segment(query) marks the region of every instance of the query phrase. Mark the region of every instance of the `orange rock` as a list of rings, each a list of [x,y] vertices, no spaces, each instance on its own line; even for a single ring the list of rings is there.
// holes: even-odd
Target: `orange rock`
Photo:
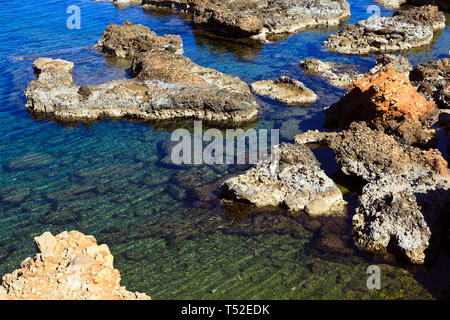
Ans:
[[[54,236],[48,232],[34,239],[39,252],[33,259],[27,258],[21,263],[20,268],[4,276],[0,288],[0,299],[29,299],[48,300],[71,299],[131,300],[151,299],[146,294],[127,291],[125,287],[120,286],[120,272],[113,267],[113,258],[108,247],[104,244],[98,246],[95,238],[76,231],[66,232],[66,231]]]
[[[435,113],[437,109],[434,102],[427,100],[417,92],[417,88],[413,87],[406,75],[396,72],[390,64],[374,74],[358,80],[349,88],[349,92],[338,102],[328,109],[326,113],[328,117],[332,116],[338,122],[339,126],[344,128],[354,121],[365,121],[373,128],[396,134],[401,137],[409,144],[426,141],[430,139],[429,129],[422,127],[425,120]]]

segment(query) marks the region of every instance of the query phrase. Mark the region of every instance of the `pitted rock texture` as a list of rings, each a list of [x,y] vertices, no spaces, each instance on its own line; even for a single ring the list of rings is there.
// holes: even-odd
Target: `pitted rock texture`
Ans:
[[[363,122],[359,123],[353,122],[347,130],[331,133],[310,131],[296,137],[296,143],[302,145],[306,143],[319,143],[326,144],[335,153],[337,162],[345,174],[361,177],[367,182],[358,201],[359,205],[353,218],[356,245],[364,250],[387,257],[394,257],[416,264],[421,264],[434,257],[442,232],[442,220],[446,221],[450,202],[450,174],[448,165],[438,150],[432,149],[425,151],[414,147],[401,145],[392,137],[378,130],[371,129]]]
[[[236,38],[250,37],[261,41],[265,41],[272,36],[281,35],[286,35],[317,27],[337,26],[350,16],[350,5],[344,0],[323,0],[319,1],[311,0],[246,0],[242,1],[228,0],[143,0],[142,4],[146,7],[159,9],[163,8],[173,10],[188,15],[194,25],[205,27],[215,32]]]
[[[323,44],[328,47],[329,51],[345,54],[355,54],[386,53],[407,50],[422,46],[429,45],[433,39],[434,31],[445,28],[445,17],[443,13],[438,11],[438,8],[434,6],[425,6],[396,12],[393,17],[383,17],[373,16],[366,20],[361,20],[355,25],[346,25],[343,30],[330,36]]]
[[[112,23],[108,25],[102,36],[94,47],[96,49],[108,55],[118,58],[124,58],[131,59],[138,55],[139,53],[153,51],[165,51],[177,54],[183,54],[183,43],[181,37],[177,35],[170,35],[158,36],[147,27],[139,24],[134,25],[131,21],[126,21],[121,25],[117,25]]]
[[[251,86],[252,90],[259,95],[267,95],[283,104],[290,105],[307,105],[313,103],[317,100],[317,95],[312,90],[308,88],[300,81],[284,76],[274,81],[272,80],[265,80],[254,82]]]
[[[293,212],[304,211],[312,216],[327,214],[337,214],[345,211],[346,203],[342,197],[342,193],[332,180],[324,173],[311,150],[304,146],[283,143],[273,150],[271,160],[260,160],[255,166],[243,174],[225,181],[222,190],[224,201],[232,201],[249,203],[257,207],[276,206],[282,206]]]
[[[370,74],[375,74],[384,67],[390,65],[393,67],[394,71],[399,72],[397,73],[402,73],[408,76],[413,68],[410,62],[407,57],[401,55],[387,54],[382,54],[377,57],[376,65],[370,70]]]
[[[325,111],[327,122],[330,126],[335,125],[344,129],[354,121],[366,121],[370,127],[378,129],[390,134],[394,134],[408,144],[427,144],[434,136],[436,132],[427,125],[437,114],[437,109],[434,102],[427,100],[417,92],[416,88],[412,86],[405,74],[395,72],[392,66],[388,65],[377,72],[355,82],[349,89],[347,94]]]
[[[133,70],[139,74],[136,78],[115,80],[95,86],[78,86],[72,80],[73,62],[40,58],[34,62],[35,73],[39,79],[31,82],[25,92],[28,110],[33,113],[67,121],[90,121],[103,118],[128,118],[148,120],[163,120],[177,118],[189,119],[189,118],[221,122],[239,123],[256,120],[258,105],[247,84],[236,77],[229,76],[212,69],[202,67],[180,55],[163,51],[155,51],[139,54],[133,61]]]
[[[427,62],[413,69],[410,75],[410,79],[413,85],[418,87],[418,92],[428,99],[433,99],[439,108],[446,109],[450,109],[450,58],[444,58],[439,60]]]
[[[440,10],[446,11],[449,12],[450,10],[450,2],[447,0],[376,0],[376,2],[386,8],[391,9],[396,9],[400,7],[401,5],[406,4],[417,5],[415,6],[431,5],[438,6]]]
[[[3,276],[0,288],[0,299],[49,300],[145,300],[151,299],[146,294],[129,292],[125,287],[120,285],[120,272],[113,267],[113,258],[106,244],[98,245],[95,238],[76,231],[69,232],[65,231],[55,236],[47,232],[35,238],[35,243],[38,253],[34,258],[27,258],[20,264],[20,268]]]
[[[388,9],[398,9],[401,5],[406,3],[408,1],[406,0],[375,0],[375,2]]]

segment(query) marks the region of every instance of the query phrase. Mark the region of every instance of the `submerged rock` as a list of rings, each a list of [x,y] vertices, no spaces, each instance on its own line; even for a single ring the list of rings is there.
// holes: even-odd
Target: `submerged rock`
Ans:
[[[20,264],[20,268],[4,276],[0,289],[0,299],[30,299],[49,300],[72,299],[119,300],[146,300],[151,298],[144,294],[129,292],[124,286],[120,286],[120,272],[113,267],[113,258],[106,244],[98,245],[94,237],[85,235],[76,231],[69,232],[65,231],[55,236],[47,232],[35,238],[35,243],[38,253],[34,258],[27,258]]]
[[[264,41],[274,35],[286,35],[317,27],[337,26],[350,16],[350,7],[346,0],[323,0],[319,1],[309,0],[292,1],[288,0],[248,0],[242,1],[226,0],[222,1],[214,0],[143,0],[142,3],[146,8],[169,9],[188,15],[194,25],[207,28],[216,33],[223,34],[236,38],[250,37],[254,39]]]
[[[426,151],[413,147],[400,145],[393,137],[378,130],[372,130],[364,123],[353,122],[348,129],[337,133],[315,132],[311,131],[296,137],[296,142],[300,144],[309,143],[324,143],[335,153],[337,161],[344,173],[363,178],[366,182],[359,200],[359,204],[353,219],[353,226],[357,246],[367,251],[386,256],[394,256],[412,263],[421,264],[434,257],[436,245],[440,239],[442,222],[450,202],[450,173],[446,162],[438,150],[432,149]]]
[[[130,21],[127,20],[121,25],[114,24],[112,23],[108,25],[102,36],[94,47],[96,49],[104,53],[117,58],[124,58],[131,59],[139,54],[139,53],[151,51],[164,51],[176,54],[183,54],[183,43],[181,37],[178,35],[170,35],[158,36],[147,27],[139,24],[134,24]]]
[[[264,80],[255,82],[250,86],[254,92],[259,95],[267,95],[283,104],[290,105],[307,105],[313,103],[317,100],[317,95],[312,90],[308,88],[300,81],[284,76],[274,81],[270,80]]]
[[[181,40],[177,38],[157,37],[148,28],[126,22],[122,26],[110,25],[96,47],[117,57],[133,58],[132,71],[136,77],[132,79],[122,79],[110,81],[96,86],[77,86],[72,79],[73,63],[62,60],[54,60],[47,58],[40,58],[33,62],[37,80],[31,82],[26,90],[27,107],[30,112],[66,121],[93,120],[103,118],[136,118],[146,120],[163,120],[175,118],[207,120],[217,122],[241,123],[256,120],[258,105],[247,84],[236,77],[229,76],[212,69],[199,66],[181,55]]]
[[[288,144],[279,145],[279,150],[273,150],[272,156],[279,154],[279,164],[275,158],[259,161],[255,166],[243,174],[225,181],[221,191],[225,200],[249,203],[257,207],[274,206],[283,206],[294,212],[303,211],[312,216],[342,212],[345,208],[345,202],[339,189],[329,177],[324,173],[311,150],[304,146]]]
[[[428,99],[433,99],[439,108],[450,109],[450,58],[444,58],[439,60],[427,62],[418,66],[411,71],[410,78],[413,85],[418,87],[418,92]]]
[[[435,131],[427,126],[427,121],[437,115],[437,110],[433,101],[428,101],[418,93],[416,88],[411,85],[405,74],[395,72],[391,65],[380,69],[377,73],[370,75],[355,82],[344,97],[325,111],[328,124],[345,128],[354,121],[366,121],[370,127],[385,131],[387,133],[396,135],[408,144],[426,144],[434,137]]]
[[[403,11],[396,12],[393,17],[383,17],[373,16],[369,19],[360,21],[355,25],[346,25],[342,31],[332,35],[323,43],[330,51],[345,54],[363,54],[392,52],[406,50],[427,45],[431,43],[433,39],[434,31],[445,28],[445,17],[443,13],[438,11],[438,8],[434,6],[424,6]]]

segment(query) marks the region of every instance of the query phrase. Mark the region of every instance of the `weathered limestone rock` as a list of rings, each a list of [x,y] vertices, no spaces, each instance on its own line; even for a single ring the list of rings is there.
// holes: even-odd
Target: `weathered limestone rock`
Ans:
[[[20,268],[4,276],[0,288],[0,299],[5,299],[74,300],[86,299],[93,300],[146,300],[151,298],[144,294],[129,292],[124,286],[120,286],[120,272],[113,267],[113,258],[106,244],[98,245],[94,237],[85,235],[76,231],[69,232],[65,231],[55,236],[48,232],[34,239],[39,253],[33,258],[27,258],[20,264]]]
[[[165,51],[176,54],[183,54],[183,43],[181,37],[177,35],[170,35],[158,36],[147,27],[139,24],[135,25],[130,21],[125,21],[121,26],[112,23],[108,25],[102,36],[94,47],[96,49],[108,55],[118,58],[124,58],[131,59],[138,55],[139,53],[153,51]]]
[[[428,101],[419,94],[416,88],[411,85],[405,74],[395,72],[391,65],[380,69],[377,73],[370,75],[355,82],[344,97],[325,111],[328,124],[345,128],[354,121],[366,121],[370,127],[385,131],[387,133],[396,135],[408,144],[426,144],[434,137],[435,131],[426,125],[428,120],[437,115],[437,110],[433,101]]]
[[[281,144],[278,150],[273,150],[273,155],[279,154],[279,163],[278,167],[275,158],[268,160],[262,160],[244,174],[225,181],[221,191],[225,201],[232,201],[249,203],[257,207],[274,206],[283,206],[294,212],[303,211],[312,216],[326,214],[341,213],[345,208],[346,203],[342,197],[342,193],[330,178],[324,173],[311,150],[304,146],[288,144]]]
[[[447,0],[376,0],[377,3],[388,9],[398,9],[401,5],[405,4],[418,5],[416,6],[431,5],[438,6],[440,10],[446,11],[450,11],[450,2]]]
[[[132,70],[137,76],[136,78],[115,80],[95,86],[78,86],[72,80],[73,62],[40,58],[34,62],[35,73],[38,79],[30,83],[25,93],[27,100],[26,106],[30,112],[66,121],[86,121],[104,118],[136,118],[146,120],[163,120],[177,118],[189,119],[190,118],[220,122],[239,123],[256,120],[258,105],[247,84],[236,77],[229,76],[212,69],[202,67],[194,63],[189,59],[180,55],[181,44],[171,38],[157,37],[144,27],[125,23],[121,26],[110,25],[98,45],[101,50],[118,57],[134,58]]]
[[[428,99],[433,99],[439,108],[448,109],[450,108],[450,58],[444,58],[442,59],[428,62],[418,66],[410,73],[410,79],[413,85],[418,87],[418,92]]]
[[[434,6],[425,6],[396,12],[393,17],[382,17],[374,16],[366,20],[359,21],[356,25],[346,25],[342,31],[332,35],[323,43],[330,51],[345,54],[358,54],[381,53],[392,52],[406,50],[427,45],[431,43],[433,39],[433,32],[445,28],[445,17],[443,13],[438,11],[438,8]]]
[[[313,59],[305,59],[300,62],[300,66],[305,73],[309,75],[320,75],[326,78],[330,83],[332,85],[336,87],[347,87],[357,80],[363,77],[364,75],[360,73],[352,71],[346,71],[348,68],[348,66],[338,64],[329,62],[324,62],[317,59],[311,58]]]
[[[407,57],[401,55],[387,54],[383,54],[377,57],[376,65],[370,70],[370,74],[375,74],[384,67],[390,65],[393,67],[394,71],[399,72],[397,73],[402,73],[408,76],[410,72],[413,68]]]
[[[404,147],[392,137],[380,131],[371,129],[364,123],[353,122],[347,130],[330,133],[310,131],[295,138],[297,144],[312,143],[326,144],[335,153],[337,161],[345,174],[361,177],[367,182],[363,189],[353,222],[357,246],[367,251],[386,256],[393,256],[417,264],[422,264],[433,256],[441,234],[441,220],[447,214],[450,203],[450,172],[447,164],[438,150],[430,149],[426,151],[410,146]]]
[[[113,4],[119,7],[124,6],[135,4],[141,4],[142,2],[142,0],[112,0]]]
[[[270,80],[264,80],[255,82],[250,86],[254,92],[259,95],[267,95],[274,99],[283,104],[290,105],[307,105],[313,103],[317,100],[317,96],[312,90],[308,88],[301,82],[297,80],[284,76],[283,76],[278,79],[274,81]]]
[[[279,35],[286,35],[317,27],[337,26],[350,16],[350,5],[344,0],[323,0],[319,1],[309,0],[248,0],[242,1],[226,0],[143,0],[142,4],[146,7],[159,9],[163,8],[173,10],[188,15],[194,25],[205,27],[217,33],[224,34],[236,38],[250,37],[258,40],[265,41],[272,36]]]
[[[406,0],[375,0],[375,2],[388,9],[398,9],[401,5],[406,3],[408,1]]]

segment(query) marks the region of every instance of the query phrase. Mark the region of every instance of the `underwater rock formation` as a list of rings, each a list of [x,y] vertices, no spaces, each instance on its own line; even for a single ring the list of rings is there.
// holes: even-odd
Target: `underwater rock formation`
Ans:
[[[395,71],[392,66],[388,65],[377,72],[355,82],[350,88],[348,93],[325,111],[328,124],[345,128],[354,121],[366,121],[370,127],[378,129],[390,134],[394,134],[408,144],[426,144],[434,137],[435,131],[429,127],[429,120],[436,116],[437,109],[433,101],[426,100],[423,96],[418,93],[416,88],[411,85],[406,75]]]
[[[223,34],[236,38],[251,38],[261,41],[266,41],[270,36],[281,35],[287,35],[316,27],[337,26],[350,16],[350,5],[344,0],[324,0],[320,1],[308,0],[293,1],[289,0],[249,0],[241,1],[227,0],[223,1],[215,0],[142,0],[143,7],[159,9],[168,9],[185,14],[189,17],[194,25],[207,28],[216,33]]]
[[[113,267],[113,258],[106,244],[98,245],[94,237],[85,235],[76,231],[66,231],[54,236],[49,231],[34,239],[36,248],[38,252],[34,258],[27,258],[20,264],[20,268],[3,276],[0,288],[0,299],[21,299],[58,300],[62,299],[91,300],[144,300],[151,299],[146,294],[129,292],[124,286],[120,286],[120,272]]]
[[[33,64],[37,80],[31,82],[26,90],[27,107],[30,112],[66,121],[93,120],[103,118],[136,118],[146,120],[163,120],[175,118],[191,119],[190,118],[220,122],[239,123],[256,120],[258,105],[247,84],[236,77],[229,76],[212,69],[199,66],[181,55],[181,43],[177,37],[171,38],[166,36],[158,38],[145,27],[125,23],[121,26],[110,25],[96,47],[117,57],[133,58],[132,72],[137,76],[132,79],[122,79],[110,81],[96,86],[78,86],[73,82],[71,72],[74,66],[72,62],[42,58],[37,59]]]
[[[444,58],[439,60],[426,62],[414,68],[410,75],[410,80],[413,85],[418,87],[418,92],[428,99],[433,99],[439,108],[448,109],[450,108],[450,58]]]
[[[272,80],[264,80],[255,82],[250,86],[254,92],[259,95],[267,95],[283,104],[290,105],[307,105],[313,103],[317,100],[317,95],[312,90],[308,88],[301,82],[295,79],[290,78],[286,76],[283,76],[274,81]]]
[[[257,207],[274,206],[282,206],[293,212],[304,211],[312,216],[337,213],[344,211],[346,203],[342,197],[342,193],[332,180],[324,173],[311,150],[304,146],[283,143],[272,151],[272,160],[261,160],[252,168],[243,174],[225,181],[221,191],[225,200],[248,203]]]
[[[347,130],[331,133],[311,131],[296,137],[296,143],[302,145],[306,143],[321,143],[326,145],[335,153],[337,162],[345,174],[357,176],[364,179],[366,183],[358,200],[359,204],[353,219],[353,226],[357,246],[364,250],[389,257],[393,256],[415,264],[422,264],[433,256],[441,234],[441,220],[445,217],[450,201],[450,172],[444,159],[438,150],[432,149],[425,151],[414,147],[401,145],[392,137],[378,130],[371,129],[364,123],[353,122]]]
[[[383,17],[373,16],[366,20],[361,20],[355,25],[346,25],[343,30],[330,36],[323,44],[328,47],[329,51],[345,54],[356,54],[385,53],[406,50],[427,45],[431,43],[433,39],[434,31],[445,28],[445,17],[443,13],[438,11],[437,6],[425,6],[396,12],[393,17]]]
[[[94,47],[96,49],[108,55],[118,58],[124,58],[131,59],[140,53],[154,51],[164,51],[176,54],[183,54],[183,43],[181,37],[178,35],[170,35],[158,36],[147,27],[139,24],[134,24],[128,20],[121,25],[114,24],[112,23],[108,25],[102,36]]]

